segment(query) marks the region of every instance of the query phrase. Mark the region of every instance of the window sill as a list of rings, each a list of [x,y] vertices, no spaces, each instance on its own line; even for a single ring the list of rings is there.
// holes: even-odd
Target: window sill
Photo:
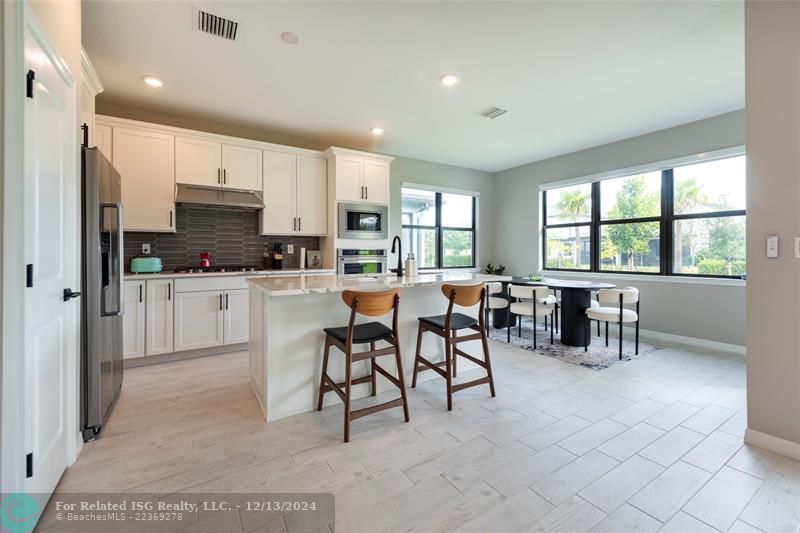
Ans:
[[[543,270],[542,273],[555,278],[561,277],[570,279],[581,278],[596,279],[619,280],[628,280],[646,282],[670,283],[702,285],[713,286],[746,287],[746,280],[726,278],[692,277],[684,276],[675,276],[632,274],[626,273],[584,272],[553,270]]]

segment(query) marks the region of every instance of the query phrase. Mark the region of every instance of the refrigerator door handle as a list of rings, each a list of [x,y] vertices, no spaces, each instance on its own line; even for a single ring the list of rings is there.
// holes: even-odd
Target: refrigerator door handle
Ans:
[[[104,280],[104,282],[113,280],[116,297],[116,309],[107,310],[105,307],[105,299],[101,297],[101,316],[119,316],[123,315],[122,302],[122,260],[124,254],[122,228],[123,222],[123,207],[121,203],[100,203],[101,221],[101,228],[104,227],[103,214],[105,209],[115,209],[117,213],[116,222],[117,223],[115,235],[117,240],[116,253],[116,258],[112,254],[108,254],[107,268],[108,272],[104,272],[104,277],[107,276],[111,279]]]

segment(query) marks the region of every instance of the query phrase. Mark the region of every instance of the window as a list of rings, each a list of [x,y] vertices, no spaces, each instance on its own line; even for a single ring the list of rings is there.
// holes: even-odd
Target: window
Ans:
[[[414,254],[420,269],[444,268],[471,268],[475,266],[475,218],[476,200],[475,196],[445,192],[439,192],[403,187],[402,192],[402,213],[403,239],[410,252]]]
[[[745,156],[736,156],[588,183],[557,188],[543,191],[543,252],[545,269],[695,276],[744,277],[746,273],[745,256]]]

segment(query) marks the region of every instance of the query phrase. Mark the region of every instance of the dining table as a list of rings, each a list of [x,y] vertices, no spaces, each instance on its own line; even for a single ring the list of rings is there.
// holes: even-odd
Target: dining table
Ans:
[[[533,279],[523,276],[512,276],[511,280],[504,282],[504,295],[508,294],[507,285],[545,286],[560,293],[560,335],[561,343],[565,345],[582,347],[591,342],[591,337],[588,332],[586,310],[591,306],[591,291],[614,288],[616,285],[610,283],[595,281],[549,278]]]

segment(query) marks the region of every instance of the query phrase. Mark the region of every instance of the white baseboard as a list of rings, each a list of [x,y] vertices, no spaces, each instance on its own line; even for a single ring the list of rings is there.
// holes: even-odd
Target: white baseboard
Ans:
[[[800,461],[800,444],[754,430],[748,428],[745,433],[744,442],[779,454]]]
[[[645,338],[657,341],[671,342],[688,345],[734,353],[742,355],[746,355],[746,348],[745,346],[726,343],[705,339],[689,337],[642,329],[639,334]]]

